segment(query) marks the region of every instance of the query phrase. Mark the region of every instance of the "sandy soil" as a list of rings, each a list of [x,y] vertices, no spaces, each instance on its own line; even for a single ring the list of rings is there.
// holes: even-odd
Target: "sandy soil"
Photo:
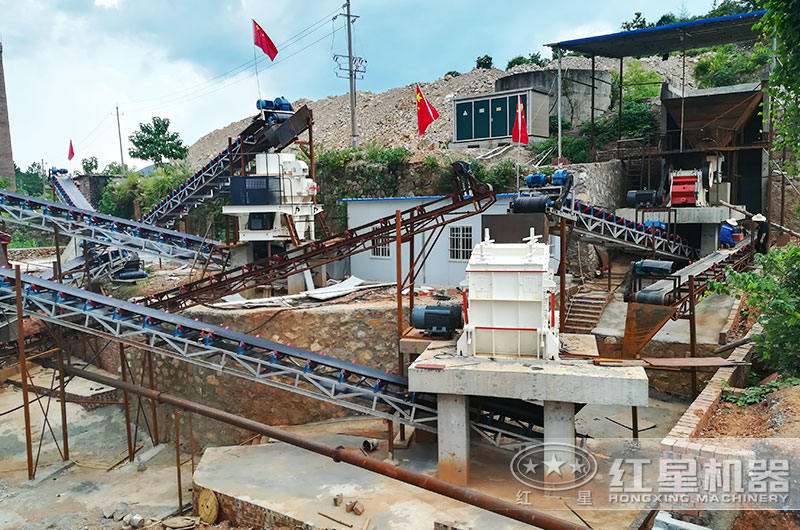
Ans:
[[[795,386],[777,391],[769,395],[765,400],[760,403],[744,407],[731,403],[723,403],[715,412],[707,427],[700,432],[699,437],[710,438],[732,437],[747,438],[764,438],[769,437],[792,438],[800,437],[800,386]]]

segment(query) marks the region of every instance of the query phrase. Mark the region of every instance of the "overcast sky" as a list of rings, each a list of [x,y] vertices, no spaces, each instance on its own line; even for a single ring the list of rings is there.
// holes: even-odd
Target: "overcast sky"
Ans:
[[[119,160],[115,108],[119,104],[126,163],[129,133],[153,115],[169,118],[186,143],[192,143],[202,135],[255,112],[258,89],[254,73],[251,18],[255,18],[278,46],[279,53],[274,64],[258,49],[261,96],[316,99],[347,92],[347,80],[336,77],[332,54],[347,52],[343,17],[332,20],[344,0],[0,0],[0,26],[15,163],[22,168],[43,158],[49,165],[67,166],[68,141],[72,138],[76,153],[72,168],[80,168],[79,159],[95,154],[101,166]],[[430,82],[450,70],[468,71],[478,56],[489,53],[500,68],[516,55],[539,51],[549,56],[545,43],[618,31],[621,22],[641,10],[649,21],[667,12],[699,14],[709,11],[713,0],[663,0],[657,3],[626,0],[592,1],[486,0],[353,0],[352,13],[360,16],[354,27],[354,52],[368,60],[367,74],[357,88],[377,92],[415,82]],[[133,160],[135,168],[147,163]]]

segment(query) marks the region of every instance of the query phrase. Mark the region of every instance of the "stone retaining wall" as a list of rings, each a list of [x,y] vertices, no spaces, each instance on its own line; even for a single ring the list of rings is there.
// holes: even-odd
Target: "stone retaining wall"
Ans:
[[[379,369],[397,371],[396,309],[391,302],[362,302],[306,309],[214,310],[199,306],[183,312],[185,316],[221,326],[229,326],[232,330],[257,334],[268,339]],[[191,364],[181,359],[153,354],[155,388],[163,391],[271,425],[287,425],[300,424],[353,414],[349,409],[283,390],[258,382]],[[194,416],[192,427],[196,446],[237,444],[248,437],[249,433],[200,416]],[[174,435],[173,408],[161,405],[158,410],[159,437],[161,441],[171,440]],[[74,355],[88,359],[96,346],[103,347],[104,340],[77,336],[70,347]],[[119,347],[113,343],[100,356],[99,367],[120,376]],[[137,382],[144,370],[145,352],[128,346],[126,354]],[[179,418],[182,442],[188,447],[189,434],[188,415],[183,413]],[[83,341],[90,344],[84,355]],[[145,408],[149,418],[149,403]]]

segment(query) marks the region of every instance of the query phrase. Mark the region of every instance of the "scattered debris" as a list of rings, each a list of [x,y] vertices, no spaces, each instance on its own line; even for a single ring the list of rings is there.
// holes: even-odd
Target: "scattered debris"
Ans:
[[[200,517],[184,516],[176,516],[160,521],[164,526],[175,530],[188,530],[196,527],[200,521]]]
[[[343,494],[340,493],[333,497],[333,505],[338,507],[342,505],[343,501]]]
[[[339,524],[341,524],[349,528],[353,528],[353,525],[337,519],[331,516],[321,512],[317,512],[320,516],[324,517]]]

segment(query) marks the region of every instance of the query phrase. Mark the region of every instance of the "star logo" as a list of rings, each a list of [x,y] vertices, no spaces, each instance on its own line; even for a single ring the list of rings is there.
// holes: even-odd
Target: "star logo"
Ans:
[[[550,474],[555,473],[560,477],[562,476],[560,468],[565,462],[558,460],[555,454],[552,454],[550,460],[544,462],[546,469],[545,476],[549,476]]]
[[[585,464],[577,461],[573,462],[575,463],[570,464],[570,468],[571,467],[574,474],[577,475],[584,472],[585,468]]]
[[[533,474],[535,471],[536,467],[538,467],[538,464],[534,464],[532,459],[528,459],[522,466],[525,470],[526,475],[527,474]]]

